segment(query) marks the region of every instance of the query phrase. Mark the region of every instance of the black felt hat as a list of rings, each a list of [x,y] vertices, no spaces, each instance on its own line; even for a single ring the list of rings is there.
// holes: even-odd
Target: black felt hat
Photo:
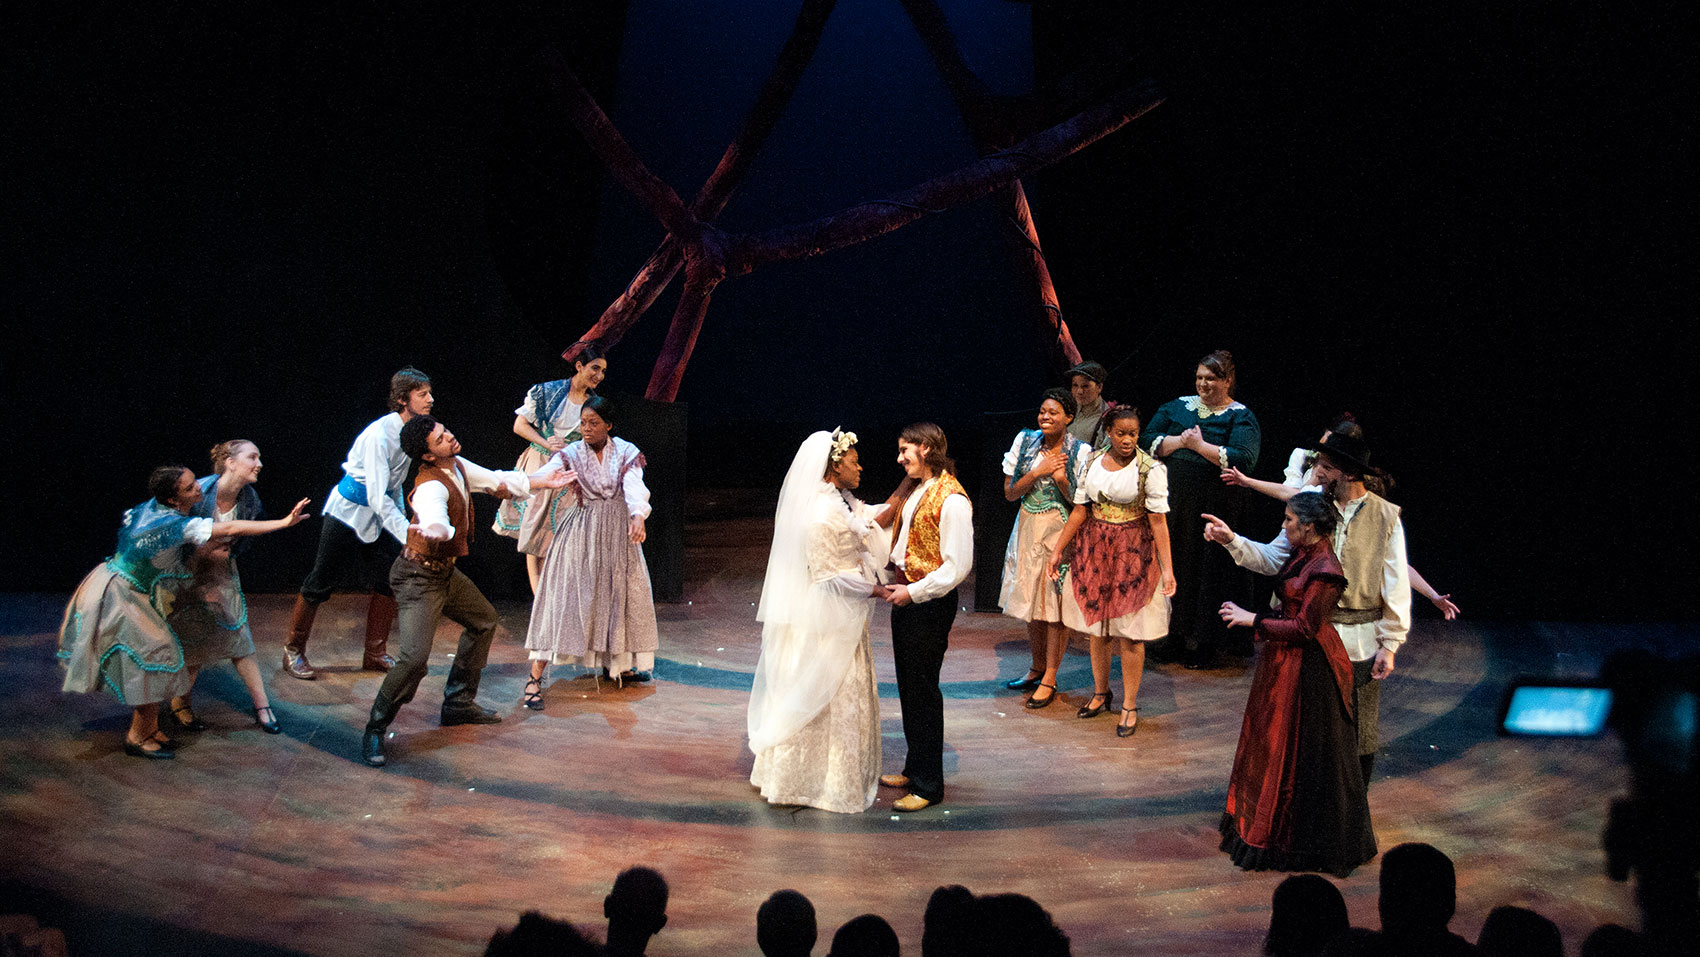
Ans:
[[[1369,451],[1365,442],[1360,438],[1337,431],[1331,431],[1322,442],[1312,447],[1313,451],[1324,453],[1355,467],[1360,474],[1370,472]]]

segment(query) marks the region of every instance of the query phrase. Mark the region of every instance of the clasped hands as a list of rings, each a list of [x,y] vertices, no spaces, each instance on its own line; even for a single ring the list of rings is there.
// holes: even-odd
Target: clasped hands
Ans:
[[[1050,477],[1054,481],[1061,482],[1065,480],[1067,459],[1062,447],[1047,450],[1042,453],[1029,473],[1036,481],[1045,477]]]

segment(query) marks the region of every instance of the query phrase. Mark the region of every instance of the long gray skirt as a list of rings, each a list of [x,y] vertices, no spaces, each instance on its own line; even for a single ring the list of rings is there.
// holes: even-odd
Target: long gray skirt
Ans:
[[[649,574],[641,546],[629,541],[629,514],[621,498],[585,502],[568,510],[544,560],[525,644],[532,659],[552,660],[556,664],[581,663],[588,667],[604,667],[617,674],[629,669],[650,670],[659,642]]]
[[[238,571],[233,560],[225,559],[199,569],[189,587],[179,594],[168,622],[179,637],[187,665],[198,667],[224,660],[233,660],[253,655],[256,651],[248,622],[247,608]]]
[[[187,692],[189,685],[182,646],[175,632],[161,612],[171,612],[173,580],[162,583],[153,596],[138,591],[104,562],[87,575],[71,598],[60,628],[58,657],[65,669],[62,691],[78,693],[110,692],[126,705],[135,706],[164,701]]]

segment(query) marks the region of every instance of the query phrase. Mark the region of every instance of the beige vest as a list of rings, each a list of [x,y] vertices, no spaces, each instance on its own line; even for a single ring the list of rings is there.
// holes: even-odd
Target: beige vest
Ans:
[[[1344,531],[1344,543],[1336,550],[1348,583],[1331,620],[1336,624],[1361,624],[1380,620],[1384,610],[1382,596],[1383,570],[1387,548],[1399,519],[1401,509],[1377,495],[1367,492]]]

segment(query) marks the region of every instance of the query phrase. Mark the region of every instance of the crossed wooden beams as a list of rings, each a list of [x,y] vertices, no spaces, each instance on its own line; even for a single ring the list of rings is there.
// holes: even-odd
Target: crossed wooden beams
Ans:
[[[946,82],[982,156],[978,161],[883,199],[868,201],[811,221],[753,234],[728,233],[713,225],[782,114],[817,45],[836,0],[805,0],[792,32],[740,130],[689,206],[645,165],[553,47],[541,54],[550,85],[571,120],[609,171],[669,233],[597,322],[562,354],[569,362],[587,345],[612,346],[644,314],[683,266],[686,283],[646,390],[647,398],[673,402],[718,283],[774,262],[810,257],[869,240],[927,215],[944,212],[995,192],[1026,248],[1021,265],[1035,285],[1038,318],[1070,363],[1081,360],[1061,313],[1020,180],[1110,134],[1163,101],[1151,81],[1137,82],[1055,125],[1015,142],[1013,113],[1032,112],[1030,103],[1016,102],[1027,110],[1008,110],[967,67],[934,0],[903,0],[904,5]]]

